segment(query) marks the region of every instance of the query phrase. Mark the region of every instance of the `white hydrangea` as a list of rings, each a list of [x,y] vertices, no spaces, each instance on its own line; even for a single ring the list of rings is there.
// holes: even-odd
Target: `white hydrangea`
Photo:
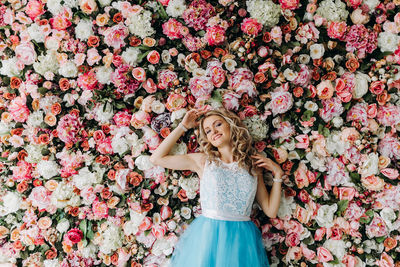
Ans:
[[[364,4],[366,4],[369,8],[369,13],[373,13],[374,12],[376,7],[380,4],[380,1],[378,0],[364,0],[363,3]]]
[[[33,67],[35,71],[43,76],[47,72],[51,72],[56,73],[59,68],[58,60],[57,59],[56,55],[56,51],[52,50],[49,50],[47,54],[43,56],[43,54],[38,57],[38,61],[36,61],[33,65]]]
[[[98,1],[101,7],[109,6],[111,2],[111,0],[100,0]]]
[[[84,258],[96,258],[98,249],[98,246],[96,245],[92,242],[91,241],[88,245],[80,250]]]
[[[77,77],[78,73],[78,71],[77,67],[73,61],[67,61],[67,62],[61,65],[58,71],[60,75],[64,77],[71,78]]]
[[[50,260],[51,259],[47,259],[43,261],[44,267],[59,267],[60,265],[60,263],[58,259],[54,259]]]
[[[247,2],[246,0],[247,9],[250,14],[251,17],[257,19],[257,21],[265,26],[270,27],[274,26],[278,24],[281,13],[281,8],[279,4],[275,4],[270,0],[248,0]]]
[[[2,66],[0,69],[0,73],[1,75],[5,75],[9,77],[18,76],[22,73],[20,71],[17,67],[17,59],[16,57],[12,57],[14,58],[6,59],[1,61]]]
[[[106,104],[102,104],[97,107],[95,111],[96,116],[95,119],[97,121],[101,123],[107,123],[113,117],[114,113],[113,108],[111,104],[107,102]],[[105,110],[104,107],[104,105],[106,105]],[[103,112],[103,108],[104,110]]]
[[[102,241],[100,244],[99,249],[102,253],[106,254],[110,254],[111,253],[115,250],[122,246],[122,244],[123,236],[120,228],[114,224],[108,223],[108,228],[103,232],[102,237]]]
[[[7,192],[7,194],[3,196],[3,200],[2,198],[3,203],[0,206],[0,216],[4,216],[11,213],[14,213],[20,209],[20,204],[22,200],[20,196],[17,194],[13,192]]]
[[[317,156],[312,152],[308,152],[306,155],[306,158],[311,165],[312,168],[321,172],[325,172],[327,170],[326,166],[326,162],[325,158],[320,158]]]
[[[41,152],[44,147],[45,149],[45,146],[43,145],[30,144],[26,146],[25,149],[26,150],[28,155],[27,156],[25,159],[26,162],[31,163],[39,163],[42,159],[42,154]]]
[[[137,64],[138,57],[140,53],[140,49],[136,47],[128,47],[121,55],[122,59],[128,64],[132,66],[136,66]]]
[[[59,168],[58,164],[54,161],[50,160],[42,160],[44,161],[40,161],[37,165],[37,170],[42,177],[46,179],[49,179],[59,174]]]
[[[324,18],[329,21],[346,21],[347,17],[348,17],[349,13],[346,8],[346,4],[340,0],[332,1],[334,0],[325,0],[320,3],[318,8],[316,12],[316,14]]]
[[[397,49],[400,37],[396,34],[384,31],[384,32],[379,33],[378,38],[378,46],[381,50],[383,52],[390,51],[388,52],[393,52]]]
[[[347,254],[346,251],[346,245],[344,241],[342,240],[327,239],[324,243],[323,246],[324,247],[327,249],[334,255],[339,259],[341,259]]]
[[[70,8],[77,8],[78,6],[78,1],[76,0],[64,0],[64,5]]]
[[[146,10],[143,9],[141,12],[133,13],[126,22],[130,24],[128,27],[131,33],[141,38],[144,38],[150,36],[155,33],[155,31],[152,27],[151,24],[152,14],[150,11]]]
[[[92,29],[92,21],[88,19],[81,19],[75,28],[75,32],[76,38],[80,39],[80,40],[84,41],[88,40],[89,37],[94,34],[93,30]]]
[[[183,0],[170,0],[166,9],[167,14],[172,17],[180,17],[186,9],[185,1]]]
[[[268,125],[262,120],[261,120],[259,115],[253,115],[255,116],[245,118],[243,121],[244,125],[245,124],[254,140],[255,141],[260,141],[266,138],[268,130]]]
[[[61,0],[49,0],[46,2],[47,8],[53,15],[57,15],[58,14],[63,10],[63,6],[61,4]]]
[[[111,67],[101,66],[97,68],[96,69],[96,79],[102,84],[110,84],[111,82],[111,74],[113,73],[113,69]]]

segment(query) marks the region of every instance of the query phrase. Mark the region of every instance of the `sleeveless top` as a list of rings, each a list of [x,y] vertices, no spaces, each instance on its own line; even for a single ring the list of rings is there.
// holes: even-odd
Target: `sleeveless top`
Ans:
[[[221,164],[219,167],[215,162],[206,159],[203,172],[203,176],[200,180],[200,202],[203,216],[215,219],[235,221],[246,221],[250,220],[250,214],[255,197],[257,188],[257,178],[253,176],[245,169],[239,167],[237,162],[226,163],[219,159],[218,159]]]

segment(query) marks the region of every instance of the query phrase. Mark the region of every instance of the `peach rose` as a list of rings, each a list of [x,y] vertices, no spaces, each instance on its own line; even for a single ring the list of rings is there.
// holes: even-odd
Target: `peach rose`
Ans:
[[[381,173],[387,177],[392,180],[397,179],[399,176],[399,171],[396,169],[389,168],[385,168],[381,170]]]
[[[152,64],[157,64],[159,62],[160,58],[160,54],[156,50],[152,50],[147,56],[147,60]]]
[[[132,76],[137,80],[141,82],[145,81],[146,79],[146,73],[144,69],[140,67],[137,67],[132,70]]]
[[[90,14],[97,10],[97,5],[95,1],[93,0],[79,0],[79,4],[81,9],[83,12],[84,13],[89,15]]]
[[[298,188],[301,189],[301,188],[309,186],[309,181],[307,175],[307,166],[302,162],[301,161],[297,169],[294,173],[295,181]]]
[[[280,147],[273,149],[273,153],[274,157],[278,164],[280,164],[286,161],[288,157],[288,153],[287,150]]]
[[[47,229],[51,226],[52,222],[51,218],[50,218],[47,216],[43,217],[41,217],[38,221],[38,227],[43,230]]]
[[[385,185],[385,184],[384,180],[374,175],[370,175],[372,176],[363,177],[362,176],[361,181],[364,187],[369,190],[375,191],[379,191],[383,189]]]
[[[316,88],[318,97],[321,99],[329,99],[333,96],[334,88],[331,81],[329,80],[325,80],[318,84]]]

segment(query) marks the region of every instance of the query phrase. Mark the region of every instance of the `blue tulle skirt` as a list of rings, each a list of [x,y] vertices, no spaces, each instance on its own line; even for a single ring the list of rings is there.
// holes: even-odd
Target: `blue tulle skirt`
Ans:
[[[170,260],[170,267],[268,267],[269,265],[266,253],[262,241],[261,232],[252,221],[230,221],[213,219],[200,215],[189,226],[181,235]]]

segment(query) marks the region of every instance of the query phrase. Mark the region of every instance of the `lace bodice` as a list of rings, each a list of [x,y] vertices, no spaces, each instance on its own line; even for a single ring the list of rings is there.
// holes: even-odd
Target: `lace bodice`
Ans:
[[[214,162],[206,161],[203,172],[203,176],[200,180],[200,201],[203,215],[211,218],[227,220],[237,220],[241,221],[246,220],[250,220],[249,216],[250,216],[252,205],[256,194],[257,186],[257,178],[249,174],[247,170],[239,167],[237,162],[227,163],[220,160],[221,165],[219,166]]]

